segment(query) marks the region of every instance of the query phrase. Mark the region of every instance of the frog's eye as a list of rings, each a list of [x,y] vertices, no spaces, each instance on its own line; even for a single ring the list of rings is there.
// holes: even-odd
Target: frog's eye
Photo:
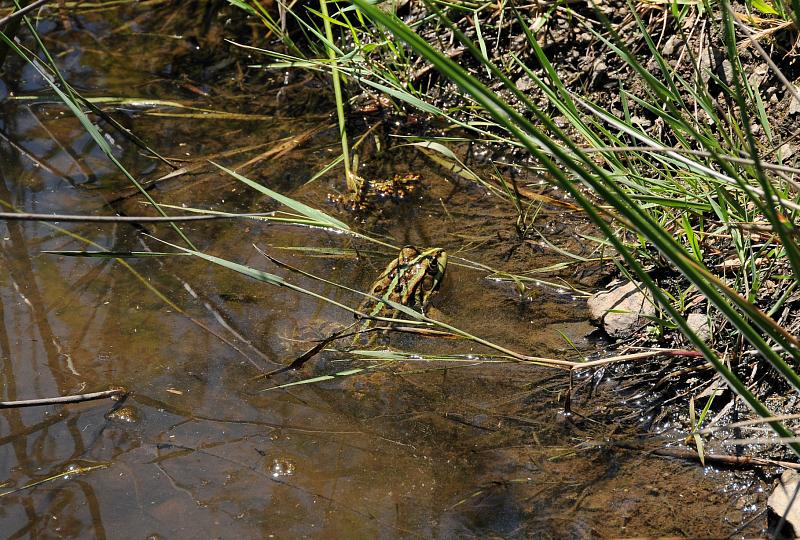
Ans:
[[[426,275],[423,281],[423,288],[426,290],[430,290],[436,286],[437,284],[435,278],[429,274],[426,274]]]

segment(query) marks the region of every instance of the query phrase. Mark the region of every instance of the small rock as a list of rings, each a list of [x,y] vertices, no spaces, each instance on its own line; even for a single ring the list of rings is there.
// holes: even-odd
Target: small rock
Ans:
[[[682,45],[682,40],[676,35],[674,35],[669,38],[665,44],[663,49],[662,54],[667,57],[673,55],[678,45]]]
[[[700,54],[699,63],[700,73],[704,84],[708,85],[713,74],[720,78],[724,83],[730,83],[733,78],[733,67],[721,49],[711,46],[704,49]]]
[[[744,519],[744,513],[740,510],[729,510],[725,515],[725,520],[731,523],[741,523]]]
[[[631,281],[608,290],[597,293],[589,299],[588,304],[591,319],[595,324],[602,325],[608,335],[615,338],[620,338],[630,336],[639,328],[647,323],[647,317],[655,316],[656,310],[650,296],[639,291],[636,284]]]
[[[706,86],[709,82],[713,68],[713,58],[711,49],[707,47],[701,51],[699,62],[699,68],[701,79]]]
[[[608,68],[602,57],[600,57],[594,62],[593,66],[593,70],[597,73],[606,73],[608,70]]]
[[[598,58],[592,65],[590,85],[595,86],[602,83],[606,79],[606,75],[608,71],[608,67],[602,58]]]
[[[711,330],[709,324],[708,318],[705,314],[699,313],[690,313],[687,318],[687,323],[693,332],[704,341],[708,341],[711,336]]]
[[[769,508],[776,514],[785,518],[786,522],[792,525],[795,531],[800,531],[800,474],[792,470],[787,470],[783,474],[770,495],[767,502]]]
[[[748,77],[748,81],[750,85],[753,89],[758,90],[761,85],[766,78],[768,72],[768,68],[766,64],[761,64],[752,71]]]
[[[797,100],[792,93],[789,93],[789,97],[790,101],[788,109],[788,114],[795,114],[800,112],[800,101]],[[795,88],[800,92],[800,86],[796,85],[795,84]]]
[[[724,81],[729,84],[733,81],[734,75],[734,70],[732,64],[728,58],[724,58],[722,62],[722,70],[721,74],[724,75]]]
[[[527,75],[524,75],[518,79],[515,84],[518,90],[525,92],[529,91],[535,87],[534,81]]]

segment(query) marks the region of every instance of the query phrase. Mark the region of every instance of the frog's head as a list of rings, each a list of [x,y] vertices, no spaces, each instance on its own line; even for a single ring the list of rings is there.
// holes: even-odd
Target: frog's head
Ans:
[[[447,253],[444,249],[438,248],[432,248],[422,253],[422,255],[428,257],[431,262],[431,266],[430,270],[435,274],[435,279],[436,281],[435,288],[438,288],[446,270],[448,258]]]
[[[431,248],[421,251],[415,249],[418,254],[412,259],[407,262],[408,271],[406,273],[407,278],[405,295],[411,302],[423,309],[428,303],[431,297],[440,287],[443,280],[447,262],[447,252],[440,248]]]

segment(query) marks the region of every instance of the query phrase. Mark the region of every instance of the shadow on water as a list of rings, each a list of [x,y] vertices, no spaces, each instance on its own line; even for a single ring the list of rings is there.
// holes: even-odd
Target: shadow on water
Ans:
[[[70,394],[122,385],[132,392],[125,400],[0,411],[0,493],[48,480],[3,496],[0,515],[4,537],[348,537],[441,536],[566,537],[654,535],[720,536],[752,518],[696,466],[596,444],[630,430],[616,419],[613,393],[573,392],[573,416],[562,414],[570,380],[562,372],[510,364],[447,365],[417,362],[385,366],[358,376],[276,390],[271,386],[349,367],[340,354],[324,353],[297,372],[266,380],[263,373],[289,363],[333,327],[350,324],[353,315],[286,290],[273,288],[186,257],[115,260],[60,257],[42,251],[91,249],[79,236],[115,252],[165,249],[148,235],[175,240],[168,227],[84,224],[53,225],[7,221],[0,224],[0,356],[4,401]],[[248,71],[250,59],[224,42],[231,17],[207,13],[195,24],[191,10],[164,3],[148,9],[81,15],[78,28],[66,33],[53,22],[41,21],[38,26],[69,80],[87,95],[169,100],[197,107],[259,116],[231,118],[194,117],[185,110],[128,104],[105,107],[106,112],[189,172],[157,182],[169,169],[109,129],[117,157],[147,185],[158,202],[234,211],[262,211],[276,206],[206,164],[209,156],[275,189],[349,220],[326,196],[342,186],[336,178],[305,186],[305,181],[337,154],[327,95],[316,78]],[[148,210],[67,110],[48,95],[46,83],[16,59],[5,72],[0,123],[0,199],[21,211],[140,215]],[[450,253],[512,272],[559,263],[561,256],[539,241],[517,239],[508,205],[471,186],[442,177],[417,154],[396,150],[373,160],[379,173],[421,172],[425,186],[410,202],[385,208],[385,216],[370,225],[399,245],[443,246]],[[532,288],[522,300],[511,284],[486,280],[486,273],[452,265],[435,306],[443,320],[524,352],[555,357],[596,351],[582,301],[554,288]],[[253,244],[294,266],[365,291],[392,255],[324,231],[238,221],[182,225],[184,232],[204,251],[271,271],[351,306],[359,301],[350,293],[291,275],[268,263]],[[550,240],[579,252],[580,217],[544,207],[535,224]],[[464,343],[401,335],[391,345],[434,353],[485,354]],[[362,257],[318,257],[280,248],[290,246],[358,248]],[[71,467],[108,466],[63,478]]]

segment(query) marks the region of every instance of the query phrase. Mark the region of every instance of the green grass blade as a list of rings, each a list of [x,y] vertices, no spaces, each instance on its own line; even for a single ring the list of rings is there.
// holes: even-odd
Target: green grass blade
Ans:
[[[274,191],[214,162],[210,163],[243,183],[264,194],[304,216],[317,222],[326,224],[332,228],[339,229],[350,233],[350,229],[348,225],[328,215],[323,212]]]

